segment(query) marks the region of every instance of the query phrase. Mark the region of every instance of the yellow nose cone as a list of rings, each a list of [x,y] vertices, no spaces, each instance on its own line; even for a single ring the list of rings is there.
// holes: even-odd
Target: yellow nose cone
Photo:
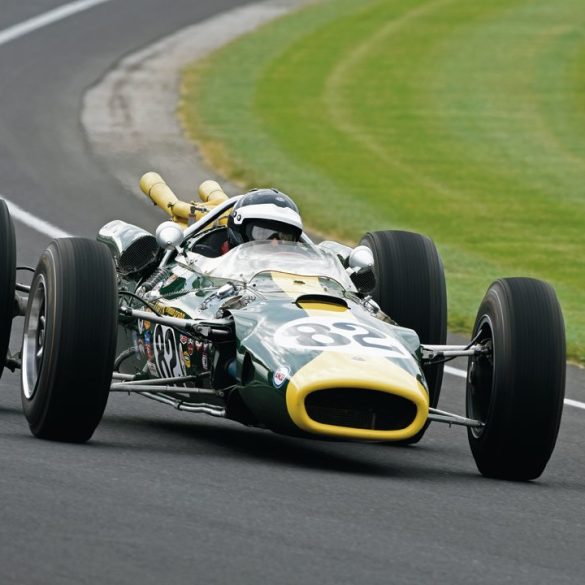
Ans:
[[[411,438],[422,428],[428,418],[429,400],[427,391],[418,379],[399,366],[383,357],[367,357],[360,355],[353,356],[324,350],[319,356],[299,370],[289,381],[286,392],[286,402],[289,415],[295,424],[304,431],[327,436],[351,439],[397,441]]]

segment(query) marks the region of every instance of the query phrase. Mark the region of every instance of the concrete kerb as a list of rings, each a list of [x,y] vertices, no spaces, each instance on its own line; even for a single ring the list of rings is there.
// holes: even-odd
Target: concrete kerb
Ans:
[[[184,29],[122,59],[95,85],[86,92],[83,102],[81,120],[91,150],[104,166],[124,187],[146,201],[139,191],[138,178],[148,170],[155,170],[163,176],[181,199],[195,198],[198,184],[205,179],[214,178],[220,182],[228,194],[237,194],[238,188],[207,166],[196,146],[185,137],[177,117],[181,70],[190,63],[203,58],[218,48],[272,20],[282,16],[316,0],[267,0],[231,10]]]

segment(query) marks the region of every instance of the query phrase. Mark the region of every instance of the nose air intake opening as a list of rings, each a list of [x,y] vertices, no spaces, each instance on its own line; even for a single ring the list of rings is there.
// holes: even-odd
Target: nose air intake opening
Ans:
[[[332,388],[313,392],[305,398],[305,408],[309,417],[318,423],[345,427],[386,431],[403,429],[409,426],[414,420],[417,414],[417,408],[416,404],[405,398],[390,393],[360,388]]]

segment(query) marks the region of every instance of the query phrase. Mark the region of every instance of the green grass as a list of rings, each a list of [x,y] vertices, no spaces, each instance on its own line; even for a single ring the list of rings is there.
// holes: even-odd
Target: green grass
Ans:
[[[436,241],[446,266],[451,328],[469,331],[480,301],[490,282],[501,276],[525,275],[542,278],[554,284],[564,309],[571,358],[585,363],[585,52],[585,3],[581,0],[492,0],[483,3],[464,0],[330,0],[275,22],[225,48],[185,72],[181,113],[188,131],[214,165],[244,186],[274,185],[296,198],[306,222],[313,230],[349,241],[357,241],[365,231],[390,228],[410,229],[428,234]]]

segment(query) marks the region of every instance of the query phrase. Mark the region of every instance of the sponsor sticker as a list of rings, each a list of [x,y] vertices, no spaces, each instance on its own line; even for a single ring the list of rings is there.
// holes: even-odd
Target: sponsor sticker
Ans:
[[[154,306],[160,314],[178,318],[183,319],[187,316],[184,312],[176,308],[165,305],[160,302],[156,302]]]
[[[154,354],[152,342],[152,333],[148,330],[143,333],[144,335],[143,350],[149,362],[153,361],[154,357]]]
[[[188,352],[184,350],[183,354],[183,358],[186,368],[190,368],[191,366],[191,360]]]
[[[290,372],[289,368],[285,367],[280,367],[274,372],[273,379],[273,385],[277,388],[281,387],[289,376]]]

